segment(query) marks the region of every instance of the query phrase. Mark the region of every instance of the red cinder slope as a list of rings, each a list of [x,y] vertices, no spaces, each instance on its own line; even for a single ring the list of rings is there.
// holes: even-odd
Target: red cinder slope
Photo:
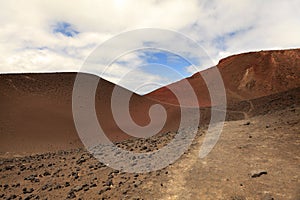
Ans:
[[[221,60],[216,67],[220,70],[224,83],[228,102],[234,102],[262,97],[299,87],[300,85],[300,49],[292,49],[290,50],[282,50],[264,51],[245,53],[231,56]],[[213,72],[214,67],[198,73],[184,80],[187,80],[193,88],[198,98],[198,102],[196,103],[190,100],[190,106],[198,106],[203,107],[210,106],[210,99],[206,84],[201,76],[204,75],[211,78],[212,82],[208,84],[213,84]],[[183,91],[186,90],[182,80],[165,87],[156,90],[146,95],[148,97],[165,103],[178,104],[178,102],[175,96],[168,88],[179,88]],[[186,102],[189,102],[189,94],[185,95]]]
[[[13,153],[35,153],[82,147],[82,144],[78,136],[73,119],[72,110],[72,94],[74,81],[77,73],[47,73],[43,74],[0,74],[0,153],[10,152]],[[113,141],[121,141],[130,137],[121,130],[114,120],[111,109],[111,97],[113,89],[116,87],[125,93],[131,94],[131,92],[121,87],[111,83],[94,75],[86,74],[80,74],[85,78],[99,81],[95,98],[95,108],[98,120],[108,137]],[[157,102],[135,94],[132,94],[129,108],[131,116],[136,123],[142,126],[146,125],[150,122],[149,113],[149,109],[151,105],[157,104]],[[180,111],[178,107],[172,107],[168,105],[163,105],[167,112],[167,121],[161,132],[166,132],[170,130],[176,130],[179,122]],[[89,121],[85,125],[90,126]]]

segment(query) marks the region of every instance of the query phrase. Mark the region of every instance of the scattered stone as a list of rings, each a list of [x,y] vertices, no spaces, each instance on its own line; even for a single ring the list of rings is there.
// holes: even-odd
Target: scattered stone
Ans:
[[[72,189],[72,190],[76,192],[77,192],[83,189],[83,187],[81,186],[77,186]]]
[[[56,190],[61,188],[63,187],[59,184],[58,184],[56,185],[55,185],[54,189]]]
[[[96,187],[97,187],[97,184],[96,183],[92,183],[90,186],[91,188]]]
[[[56,164],[52,163],[51,163],[47,165],[49,166],[47,167],[51,167]]]
[[[14,194],[10,196],[6,199],[8,200],[15,199],[18,197]]]
[[[34,182],[37,176],[38,175],[35,174],[31,175],[27,177],[24,178],[24,180],[31,180],[29,181]]]
[[[75,193],[71,190],[68,194],[67,199],[72,199],[76,197]]]
[[[5,168],[3,169],[7,170],[11,170],[15,167],[12,165],[8,165],[10,166],[5,166]]]
[[[46,171],[45,171],[43,175],[46,176],[50,176],[51,175],[50,172]]]
[[[147,146],[143,146],[142,149],[143,150],[147,150]]]
[[[253,172],[252,170],[250,174],[251,178],[255,178],[259,177],[264,174],[267,174],[267,171],[265,170],[254,170]]]
[[[36,195],[32,194],[28,196],[23,200],[29,200],[34,198],[35,196]],[[39,199],[39,195],[38,197],[37,195],[35,199]]]
[[[23,194],[31,193],[35,190],[32,188],[31,188],[28,190],[27,188],[23,188]]]
[[[43,186],[42,189],[43,190],[45,190],[50,186],[47,184]]]
[[[113,183],[111,179],[109,179],[105,184],[106,186],[110,186],[114,184]]]
[[[266,194],[262,199],[263,200],[274,200],[274,199],[270,194]]]
[[[88,191],[90,189],[89,185],[85,184],[84,186],[83,184],[83,189],[84,191]]]
[[[80,164],[86,162],[86,159],[82,157],[76,161],[76,164]]]
[[[35,178],[34,181],[31,182],[36,182],[36,183],[41,181],[37,178]]]
[[[72,172],[72,177],[73,175],[75,179],[78,179],[79,177],[78,172]]]
[[[108,175],[108,179],[113,179],[114,176],[112,172]]]
[[[249,121],[243,124],[244,125],[250,125],[252,123]]]
[[[100,195],[104,193],[105,191],[106,190],[102,189],[97,193]]]
[[[20,171],[24,171],[26,168],[26,166],[25,165],[21,165],[20,167]]]

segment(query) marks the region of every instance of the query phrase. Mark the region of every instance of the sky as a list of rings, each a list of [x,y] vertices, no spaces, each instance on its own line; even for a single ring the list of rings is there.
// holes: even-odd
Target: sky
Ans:
[[[45,1],[35,0],[19,1],[13,0],[7,1],[1,0],[0,17],[0,73],[51,72],[82,71],[95,74],[140,94],[145,94],[157,88],[189,76],[196,72],[217,64],[220,59],[230,55],[244,52],[274,49],[300,48],[300,19],[298,11],[300,4],[299,0],[284,1],[280,0],[198,0],[144,0],[114,0],[110,1],[82,0],[65,1],[57,0]],[[166,34],[151,34],[150,28],[165,30],[180,34],[197,44],[202,50],[199,59],[194,57],[191,48],[185,48],[183,38]],[[134,50],[119,52],[118,56],[112,57],[114,49],[130,49],[137,46],[147,47],[153,42],[169,48],[139,48]],[[92,55],[114,59],[109,65],[98,62],[90,63]],[[118,40],[122,34],[143,29],[138,36],[134,34],[125,40]],[[113,46],[100,50],[102,43],[114,40]],[[148,40],[146,36],[152,38]],[[171,50],[176,48],[176,52]]]

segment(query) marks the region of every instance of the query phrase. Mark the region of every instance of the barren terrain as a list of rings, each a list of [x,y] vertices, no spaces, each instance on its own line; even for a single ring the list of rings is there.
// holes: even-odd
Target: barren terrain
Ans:
[[[268,200],[275,199],[289,199],[294,200],[300,198],[300,168],[299,164],[300,160],[299,153],[300,137],[300,107],[293,105],[285,109],[243,120],[226,122],[221,137],[213,150],[207,157],[200,159],[198,154],[206,129],[200,128],[191,148],[177,161],[164,169],[154,172],[138,174],[127,173],[112,169],[102,164],[85,151],[81,149],[49,153],[23,157],[17,156],[13,158],[2,158],[0,162],[1,177],[0,182],[0,198],[5,199],[66,199],[70,198],[81,199],[229,199],[233,200],[260,199]],[[155,137],[150,140],[132,140],[121,142],[119,146],[128,150],[132,148],[141,151],[154,150],[164,145],[173,137],[174,132]]]
[[[223,77],[227,95],[226,121],[221,135],[215,147],[205,158],[199,158],[199,151],[206,135],[211,116],[211,106],[209,96],[201,75],[210,76],[210,69],[196,74],[187,79],[191,84],[198,98],[198,102],[189,101],[189,96],[185,95],[185,101],[189,106],[190,111],[201,111],[197,134],[188,150],[176,161],[163,169],[146,173],[129,173],[111,168],[97,160],[87,151],[80,140],[73,120],[72,105],[73,86],[77,73],[13,74],[0,74],[0,199],[204,199],[245,200],[300,199],[300,70],[300,50],[291,50],[254,52],[231,56],[220,61],[218,67]],[[135,152],[151,152],[163,148],[176,136],[180,122],[181,112],[178,102],[165,86],[145,96],[132,94],[129,106],[130,115],[138,125],[145,126],[150,122],[149,109],[152,105],[159,104],[165,108],[167,115],[166,123],[158,134],[146,139],[134,138],[126,134],[118,125],[114,119],[111,107],[111,96],[115,87],[125,94],[131,94],[131,92],[94,75],[86,74],[78,74],[88,80],[99,81],[95,97],[95,110],[98,121],[111,141],[120,148]],[[169,86],[184,90],[180,81]],[[86,127],[91,126],[87,121]]]

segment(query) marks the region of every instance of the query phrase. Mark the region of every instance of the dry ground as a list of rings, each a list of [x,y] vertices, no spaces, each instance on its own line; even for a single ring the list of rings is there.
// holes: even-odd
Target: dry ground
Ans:
[[[201,128],[190,149],[177,161],[164,169],[155,172],[140,174],[131,174],[118,171],[105,166],[97,161],[93,157],[83,150],[63,151],[24,157],[6,158],[3,154],[0,163],[0,198],[5,199],[65,199],[69,198],[80,199],[223,199],[240,200],[261,199],[265,200],[278,199],[288,199],[295,200],[300,199],[300,159],[299,155],[300,145],[300,107],[291,106],[286,109],[244,120],[226,122],[221,136],[217,144],[207,157],[200,159],[198,155],[201,144],[205,134],[205,129]],[[132,148],[147,151],[155,149],[168,142],[172,137],[174,133],[170,133],[148,141],[142,140],[126,141],[119,145],[128,149]],[[147,149],[143,148],[146,142]]]

